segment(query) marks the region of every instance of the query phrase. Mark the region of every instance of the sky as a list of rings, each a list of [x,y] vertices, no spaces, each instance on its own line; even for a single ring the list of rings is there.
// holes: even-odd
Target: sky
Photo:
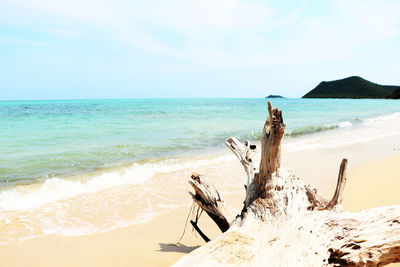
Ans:
[[[270,94],[278,94],[288,97],[300,97],[323,81],[333,80],[355,75],[377,83],[400,85],[400,0],[317,0],[299,1],[207,0],[196,1],[184,0],[153,1],[93,0],[0,0],[0,100],[47,99],[152,98],[203,97],[263,97]]]

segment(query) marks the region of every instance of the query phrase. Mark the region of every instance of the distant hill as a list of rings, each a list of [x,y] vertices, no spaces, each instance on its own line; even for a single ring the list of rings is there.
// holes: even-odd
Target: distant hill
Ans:
[[[387,96],[387,98],[396,99],[400,99],[400,88],[397,89],[391,93],[391,94]]]
[[[326,82],[326,81],[321,82],[318,86],[303,96],[303,98],[386,98],[392,94],[396,90],[400,89],[400,86],[389,86],[376,84],[357,76],[352,76],[344,79]]]
[[[279,95],[268,95],[268,96],[264,98],[285,98],[283,96]]]

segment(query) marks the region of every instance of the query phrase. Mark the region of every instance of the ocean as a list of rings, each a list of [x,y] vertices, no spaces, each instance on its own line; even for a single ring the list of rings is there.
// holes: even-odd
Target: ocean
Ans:
[[[267,114],[267,99],[247,99],[149,99],[26,101],[0,101],[0,229],[7,233],[0,238],[0,242],[16,242],[33,236],[52,233],[67,235],[88,234],[148,220],[156,213],[165,211],[183,203],[172,199],[161,203],[152,201],[157,197],[173,195],[184,189],[183,184],[190,170],[199,167],[233,161],[234,157],[225,149],[224,140],[231,136],[258,142]],[[271,99],[273,105],[282,110],[286,126],[284,150],[291,151],[349,144],[357,141],[396,133],[400,119],[400,102],[395,100],[351,99],[285,99]],[[125,208],[135,206],[135,213],[124,213]],[[170,185],[159,188],[160,177]],[[151,190],[154,194],[147,195]]]

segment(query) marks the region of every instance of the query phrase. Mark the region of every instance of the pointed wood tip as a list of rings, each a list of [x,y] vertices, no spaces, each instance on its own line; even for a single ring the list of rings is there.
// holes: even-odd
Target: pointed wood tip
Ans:
[[[273,117],[272,116],[272,108],[273,108],[271,103],[272,102],[268,101],[268,110],[269,116]]]
[[[325,208],[323,208],[324,210],[331,209],[342,202],[344,192],[344,188],[347,180],[346,173],[348,161],[346,158],[343,158],[341,163],[340,166],[338,177],[337,184],[334,195],[328,204],[327,204]]]

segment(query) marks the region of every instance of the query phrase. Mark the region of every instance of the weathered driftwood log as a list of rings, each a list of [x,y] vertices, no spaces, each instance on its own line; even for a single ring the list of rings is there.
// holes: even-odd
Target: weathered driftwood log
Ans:
[[[282,112],[268,103],[269,115],[264,127],[261,143],[261,159],[258,169],[255,163],[255,146],[246,141],[242,143],[233,137],[226,140],[226,144],[239,159],[247,173],[246,194],[243,208],[235,218],[227,213],[229,209],[215,188],[199,175],[193,175],[191,183],[196,193],[191,195],[194,200],[219,226],[223,234],[187,255],[177,262],[175,266],[247,265],[262,266],[327,266],[351,265],[380,266],[400,261],[400,206],[383,207],[352,213],[344,211],[340,205],[346,178],[347,159],[343,160],[340,167],[337,188],[330,202],[319,195],[316,190],[306,185],[290,172],[280,167],[280,146],[285,127],[282,116]]]
[[[218,226],[222,232],[227,231],[236,214],[233,208],[229,206],[223,201],[218,192],[213,185],[209,184],[206,178],[198,174],[192,174],[191,179],[189,182],[192,186],[196,193],[189,192],[193,199],[195,203],[207,213]]]

